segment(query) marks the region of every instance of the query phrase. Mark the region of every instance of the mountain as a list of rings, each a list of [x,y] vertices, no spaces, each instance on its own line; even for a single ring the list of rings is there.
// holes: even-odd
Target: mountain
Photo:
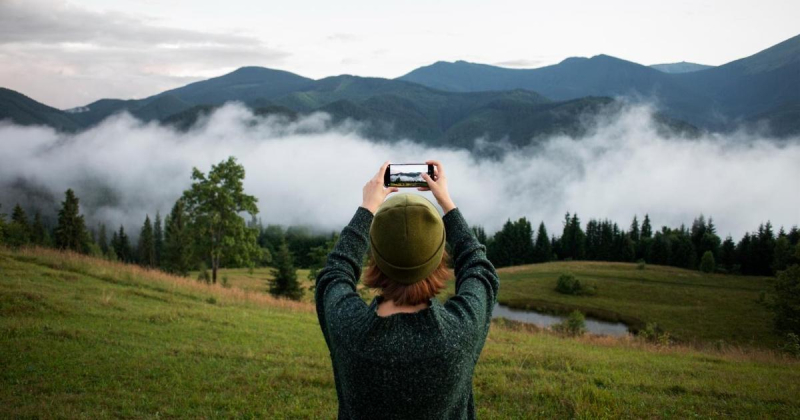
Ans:
[[[398,79],[455,92],[470,92],[521,89],[536,91],[554,100],[566,100],[589,96],[625,97],[635,100],[650,100],[655,102],[671,117],[687,121],[704,128],[715,130],[734,129],[739,123],[748,121],[756,115],[769,115],[769,111],[790,108],[800,100],[800,35],[748,57],[720,66],[697,71],[669,74],[646,66],[604,55],[587,58],[569,58],[555,65],[534,69],[511,69],[459,61],[454,63],[440,62],[414,70]]]
[[[670,63],[650,65],[649,67],[653,68],[662,72],[675,74],[680,73],[687,73],[712,68],[713,66],[687,62],[683,61],[683,62],[674,63]]]
[[[53,108],[38,102],[18,92],[8,89],[0,88],[0,121],[7,119],[19,125],[46,125],[64,131],[75,131],[81,128],[81,124],[75,121],[69,113]]]

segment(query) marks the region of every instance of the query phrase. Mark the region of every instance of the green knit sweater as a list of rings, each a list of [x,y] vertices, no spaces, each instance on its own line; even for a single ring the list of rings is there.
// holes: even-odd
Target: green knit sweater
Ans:
[[[369,244],[369,230],[374,214],[360,206],[349,224],[344,229],[324,268],[317,277],[315,301],[320,325],[330,352],[339,404],[338,418],[376,418],[447,419],[476,417],[472,388],[472,375],[487,336],[499,286],[498,274],[485,255],[485,247],[477,241],[458,209],[451,210],[443,217],[447,240],[452,247],[456,281],[456,294],[443,304],[432,298],[429,307],[414,313],[399,313],[384,318],[377,315],[378,297],[367,306],[356,291],[356,283],[360,277],[362,261]]]

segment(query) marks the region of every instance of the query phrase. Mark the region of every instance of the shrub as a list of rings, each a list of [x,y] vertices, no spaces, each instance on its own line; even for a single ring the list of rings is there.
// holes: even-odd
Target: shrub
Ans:
[[[210,304],[216,304],[217,302],[216,298],[214,297],[210,297],[206,299],[206,302]]]
[[[571,274],[562,274],[557,281],[556,291],[563,294],[574,295],[578,296],[581,295],[596,295],[596,286],[592,285],[583,284]]]
[[[786,334],[786,340],[785,344],[781,346],[782,350],[796,357],[800,357],[800,338],[797,334],[791,333]]]
[[[637,269],[640,270],[644,270],[646,267],[646,263],[644,259],[639,259],[637,262]]]
[[[573,336],[578,336],[582,335],[586,332],[585,317],[580,311],[576,310],[570,313],[568,318],[557,324],[553,325],[552,329],[557,332]]]
[[[200,265],[200,271],[197,278],[198,281],[203,281],[210,284],[211,280],[211,276],[205,263],[206,262],[202,262]]]
[[[796,335],[800,335],[800,265],[794,265],[779,273],[776,279],[775,286],[774,304],[772,306],[775,313],[775,326],[778,331],[785,333],[792,333]]]
[[[669,345],[672,340],[670,334],[662,329],[657,323],[647,323],[644,329],[640,330],[637,336],[649,342],[656,343],[660,345]]]
[[[703,255],[701,259],[700,270],[706,273],[710,273],[714,272],[715,268],[715,262],[713,254],[711,251],[706,251]]]

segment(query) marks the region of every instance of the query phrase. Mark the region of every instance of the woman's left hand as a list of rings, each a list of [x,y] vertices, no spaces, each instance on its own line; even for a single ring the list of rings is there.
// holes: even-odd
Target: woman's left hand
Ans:
[[[367,182],[363,188],[363,200],[361,206],[375,214],[378,209],[388,195],[391,193],[399,191],[398,187],[384,188],[384,174],[389,164],[389,161],[385,161],[375,176]]]

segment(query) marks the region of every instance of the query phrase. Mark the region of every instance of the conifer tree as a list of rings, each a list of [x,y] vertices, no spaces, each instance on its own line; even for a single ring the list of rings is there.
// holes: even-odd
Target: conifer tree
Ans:
[[[48,231],[43,222],[41,216],[41,214],[38,210],[34,215],[34,220],[31,229],[31,240],[34,245],[47,247],[52,246],[51,239]]]
[[[630,229],[629,235],[631,239],[635,242],[639,242],[640,236],[639,223],[636,215],[635,215],[631,224]]]
[[[650,220],[648,214],[646,214],[643,221],[641,228],[641,238],[651,238],[653,234]]]
[[[65,200],[62,204],[62,208],[59,210],[57,224],[55,230],[55,244],[57,248],[79,252],[87,253],[89,244],[89,235],[86,229],[83,215],[79,215],[79,200],[72,189],[68,189],[65,194]]]
[[[137,250],[139,264],[145,267],[155,267],[155,245],[153,228],[148,214],[147,216],[140,233]]]
[[[736,255],[735,244],[731,236],[727,236],[721,247],[720,252],[719,266],[723,268],[726,272],[732,273],[738,271],[736,259]]]
[[[119,230],[116,234],[116,243],[115,252],[119,261],[126,262],[133,262],[133,258],[134,258],[130,243],[129,237],[125,233],[124,228],[121,224]]]
[[[534,247],[535,251],[535,258],[534,262],[547,262],[551,260],[553,254],[552,245],[545,226],[542,220],[539,226]]]
[[[793,248],[790,243],[787,236],[781,236],[776,240],[773,255],[773,261],[772,268],[774,272],[785,270],[790,264],[793,252]]]
[[[5,239],[6,243],[13,248],[18,248],[27,245],[31,242],[31,229],[26,214],[18,203],[13,210],[10,222],[6,228]]]
[[[183,200],[179,198],[173,206],[171,211],[165,220],[164,245],[162,260],[162,265],[165,270],[171,273],[186,276],[191,268],[192,258],[192,245],[191,234],[188,228],[185,211],[185,204]]]
[[[157,211],[153,227],[154,239],[155,263],[154,267],[162,267],[162,262],[164,237],[161,218],[159,210]]]
[[[270,283],[269,293],[277,297],[286,297],[293,300],[299,300],[303,297],[303,292],[297,279],[296,269],[293,264],[293,259],[290,253],[286,242],[284,240],[280,245],[273,259],[274,268],[272,271],[273,278]]]
[[[6,232],[5,214],[1,212],[0,213],[0,245],[4,244],[5,242],[5,230]],[[0,210],[2,209],[2,205],[0,203]]]
[[[715,262],[713,254],[711,251],[706,251],[703,255],[701,259],[700,268],[701,272],[710,273],[714,272],[715,268]]]
[[[109,247],[107,239],[106,225],[104,223],[100,223],[98,230],[98,237],[97,242],[103,254],[106,255],[108,254]]]

